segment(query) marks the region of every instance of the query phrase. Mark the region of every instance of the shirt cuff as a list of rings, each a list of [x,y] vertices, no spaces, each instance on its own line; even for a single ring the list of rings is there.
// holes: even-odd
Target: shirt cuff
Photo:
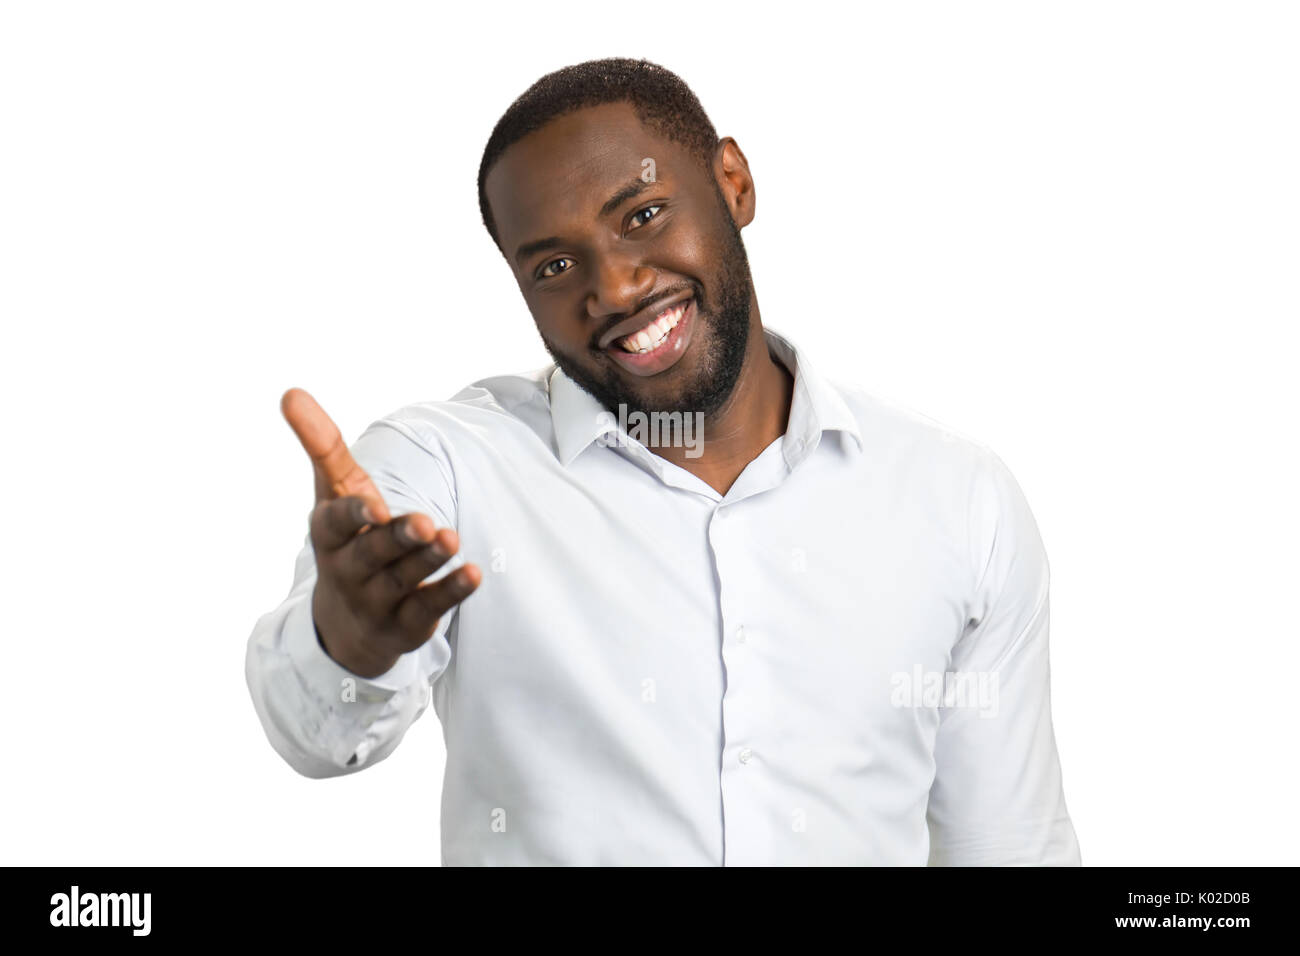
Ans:
[[[368,703],[387,701],[393,694],[418,680],[417,662],[413,653],[403,654],[389,671],[371,678],[356,675],[331,658],[319,642],[312,612],[311,591],[307,595],[290,610],[284,624],[285,647],[295,669],[307,686],[316,689],[324,700],[340,700],[345,689],[355,692],[355,701]]]

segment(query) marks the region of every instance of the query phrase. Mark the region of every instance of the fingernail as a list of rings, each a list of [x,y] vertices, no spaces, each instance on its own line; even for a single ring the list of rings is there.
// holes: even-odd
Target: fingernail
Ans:
[[[369,524],[377,523],[372,510],[369,505],[363,505],[361,512],[363,522]]]

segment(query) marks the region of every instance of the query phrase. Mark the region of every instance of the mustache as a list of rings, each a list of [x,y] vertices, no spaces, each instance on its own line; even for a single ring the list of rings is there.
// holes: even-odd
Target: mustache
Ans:
[[[656,301],[688,290],[694,298],[697,316],[702,316],[706,313],[705,301],[701,289],[694,284],[689,283],[679,287],[659,291],[638,301],[633,307],[624,313],[613,316],[599,328],[589,342],[590,350],[601,351],[599,343],[610,330],[629,317],[649,308]]]

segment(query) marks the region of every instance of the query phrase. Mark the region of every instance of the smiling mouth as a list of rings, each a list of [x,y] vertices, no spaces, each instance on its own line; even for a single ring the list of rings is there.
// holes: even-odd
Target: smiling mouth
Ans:
[[[656,351],[667,343],[674,328],[679,324],[692,300],[687,299],[664,310],[643,328],[614,342],[608,347],[612,350],[617,349],[636,355],[643,355]]]
[[[633,333],[610,342],[603,353],[626,373],[639,377],[647,377],[661,374],[678,364],[689,347],[693,338],[697,310],[696,299],[692,296],[661,311],[650,323]]]

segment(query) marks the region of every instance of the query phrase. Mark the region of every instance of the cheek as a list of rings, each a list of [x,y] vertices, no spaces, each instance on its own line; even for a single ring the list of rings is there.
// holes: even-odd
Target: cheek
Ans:
[[[547,312],[533,303],[529,303],[530,312],[532,313],[535,327],[538,333],[544,340],[553,341],[556,337],[556,325],[552,318]]]
[[[708,263],[717,247],[716,242],[708,231],[695,222],[683,223],[679,221],[674,229],[664,231],[658,250],[672,264],[685,272],[697,272],[701,266]]]
[[[534,315],[535,326],[541,338],[553,348],[566,354],[577,355],[585,353],[589,342],[589,332],[574,321],[564,321],[549,311],[539,316]],[[555,304],[548,304],[548,309],[555,310]]]

